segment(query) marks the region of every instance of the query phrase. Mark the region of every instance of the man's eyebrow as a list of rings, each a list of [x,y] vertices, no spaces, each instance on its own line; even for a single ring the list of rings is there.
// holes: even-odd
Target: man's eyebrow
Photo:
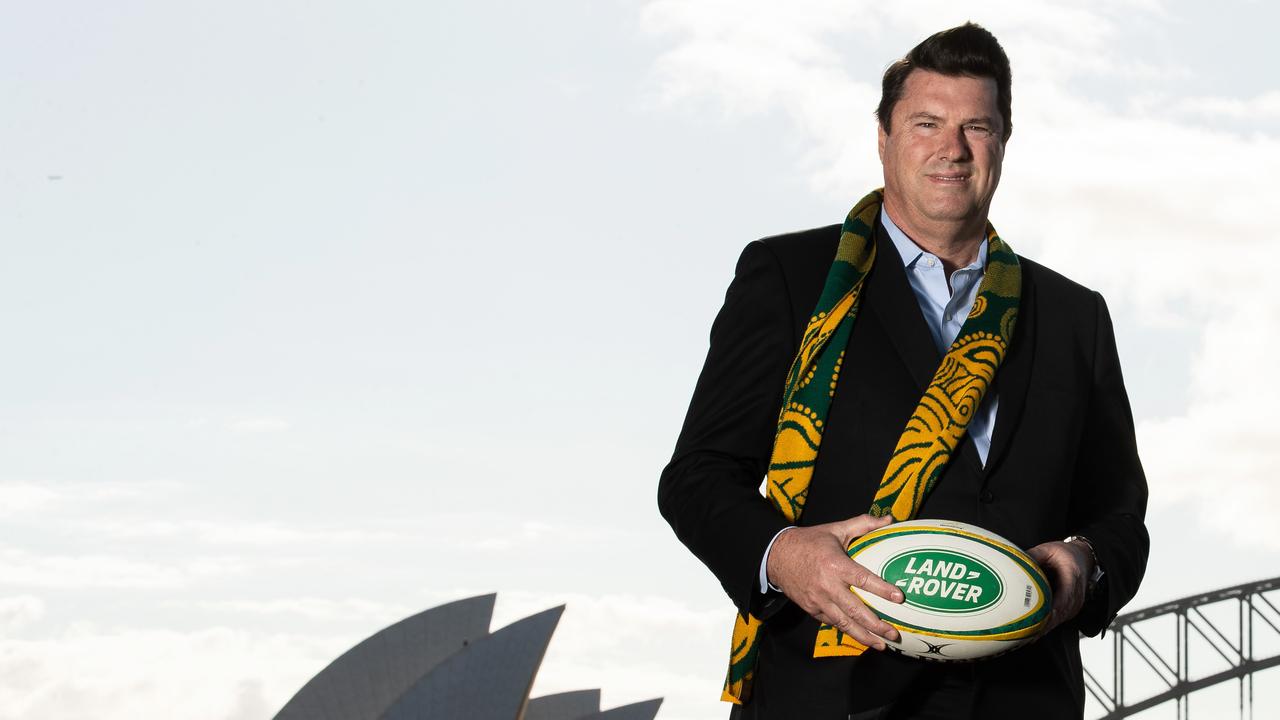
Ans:
[[[942,116],[926,111],[918,111],[908,116],[908,120],[924,120],[938,122],[943,120]],[[992,126],[995,121],[993,117],[984,115],[966,118],[960,122],[961,125],[978,124]]]

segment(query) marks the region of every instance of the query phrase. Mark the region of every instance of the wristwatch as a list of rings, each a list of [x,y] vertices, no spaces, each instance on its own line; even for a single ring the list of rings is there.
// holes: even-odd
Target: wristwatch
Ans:
[[[1088,551],[1094,562],[1093,569],[1087,581],[1086,588],[1086,598],[1092,598],[1099,583],[1105,574],[1099,562],[1091,542],[1087,537],[1076,535],[1072,535],[1064,539],[1063,543],[1078,543],[1084,546]]]

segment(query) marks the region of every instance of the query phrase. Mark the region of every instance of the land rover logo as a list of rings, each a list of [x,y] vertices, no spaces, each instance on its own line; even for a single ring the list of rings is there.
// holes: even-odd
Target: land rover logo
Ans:
[[[895,555],[883,567],[881,577],[902,589],[906,603],[918,608],[949,613],[970,613],[987,608],[999,600],[1003,592],[1002,582],[996,572],[989,566],[973,556],[953,550],[936,548],[912,550]]]

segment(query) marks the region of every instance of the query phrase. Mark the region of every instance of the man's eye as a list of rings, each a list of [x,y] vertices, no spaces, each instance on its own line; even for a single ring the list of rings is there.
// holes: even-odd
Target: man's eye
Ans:
[[[937,126],[934,122],[923,121],[916,124],[918,127],[927,128],[933,128]]]
[[[970,132],[972,132],[984,135],[987,135],[991,134],[990,129],[985,126],[977,125],[969,125],[965,128]]]

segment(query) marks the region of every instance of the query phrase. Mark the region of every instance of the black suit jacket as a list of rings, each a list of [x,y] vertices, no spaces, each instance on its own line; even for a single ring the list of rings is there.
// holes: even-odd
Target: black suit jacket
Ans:
[[[1073,534],[1088,536],[1107,575],[1100,592],[1075,619],[1028,647],[968,666],[976,687],[974,718],[1022,717],[1033,707],[1040,719],[1081,717],[1084,695],[1077,633],[1099,634],[1135,592],[1145,569],[1149,540],[1143,521],[1147,493],[1109,315],[1100,295],[1022,257],[1021,308],[1010,350],[994,384],[1000,402],[985,467],[967,438],[919,512],[919,517],[955,519],[987,528],[1026,548]],[[889,702],[922,673],[936,672],[928,663],[872,650],[858,658],[811,658],[818,622],[783,597],[758,593],[758,570],[767,543],[788,522],[759,494],[772,446],[785,376],[836,252],[840,225],[755,241],[745,249],[712,330],[710,348],[671,462],[661,474],[658,506],[682,542],[711,569],[739,610],[765,618],[753,697],[735,715],[750,718],[845,718],[849,712]],[[841,520],[866,512],[903,427],[941,360],[893,245],[877,223],[878,260],[867,279],[800,524],[812,525]]]

